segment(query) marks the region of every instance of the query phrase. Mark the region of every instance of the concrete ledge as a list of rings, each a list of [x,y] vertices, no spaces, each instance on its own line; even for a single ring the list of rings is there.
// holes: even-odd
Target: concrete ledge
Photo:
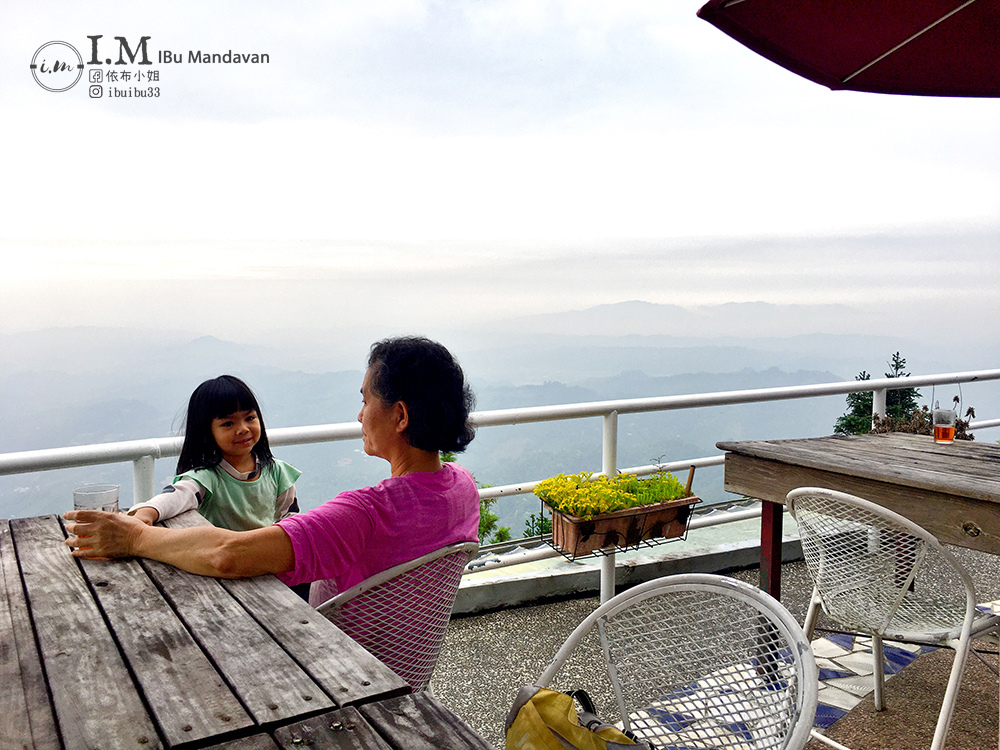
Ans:
[[[457,615],[483,612],[573,596],[599,595],[600,589],[600,563],[592,558],[578,565],[570,564],[546,570],[517,573],[515,567],[500,570],[495,578],[464,580],[459,590],[453,613]],[[760,562],[760,544],[756,539],[621,560],[616,565],[616,588],[622,589],[666,575],[694,572],[720,573],[729,570],[758,567]],[[782,563],[803,560],[801,546],[797,536],[785,536],[782,543]]]

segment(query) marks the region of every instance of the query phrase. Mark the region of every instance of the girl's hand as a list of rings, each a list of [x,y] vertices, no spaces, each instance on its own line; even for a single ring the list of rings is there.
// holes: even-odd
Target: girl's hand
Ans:
[[[149,506],[145,506],[130,514],[147,525],[152,525],[156,523],[159,517],[159,513],[156,508]]]
[[[65,544],[72,548],[72,556],[93,559],[106,559],[133,556],[138,539],[147,525],[137,518],[121,513],[111,513],[93,510],[75,510],[64,513],[63,518],[74,523],[65,524],[66,530],[72,535],[65,540]]]

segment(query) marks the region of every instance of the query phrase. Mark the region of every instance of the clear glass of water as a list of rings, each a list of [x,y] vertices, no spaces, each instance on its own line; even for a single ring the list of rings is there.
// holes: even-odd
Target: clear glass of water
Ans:
[[[118,512],[119,485],[111,484],[87,484],[73,490],[74,510],[100,510],[108,512]]]

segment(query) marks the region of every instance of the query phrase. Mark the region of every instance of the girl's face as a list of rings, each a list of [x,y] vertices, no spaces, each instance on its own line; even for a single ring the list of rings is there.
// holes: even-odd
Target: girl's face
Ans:
[[[233,467],[243,472],[252,471],[256,461],[251,452],[260,438],[260,424],[256,410],[242,410],[223,417],[213,419],[211,428],[213,437],[224,457]]]

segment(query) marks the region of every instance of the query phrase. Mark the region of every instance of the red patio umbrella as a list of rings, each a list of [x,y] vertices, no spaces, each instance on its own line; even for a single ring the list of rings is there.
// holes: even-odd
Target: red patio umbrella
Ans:
[[[830,88],[882,93],[939,96],[1000,97],[1000,0],[711,0],[698,11],[698,15],[755,52],[797,74]]]

